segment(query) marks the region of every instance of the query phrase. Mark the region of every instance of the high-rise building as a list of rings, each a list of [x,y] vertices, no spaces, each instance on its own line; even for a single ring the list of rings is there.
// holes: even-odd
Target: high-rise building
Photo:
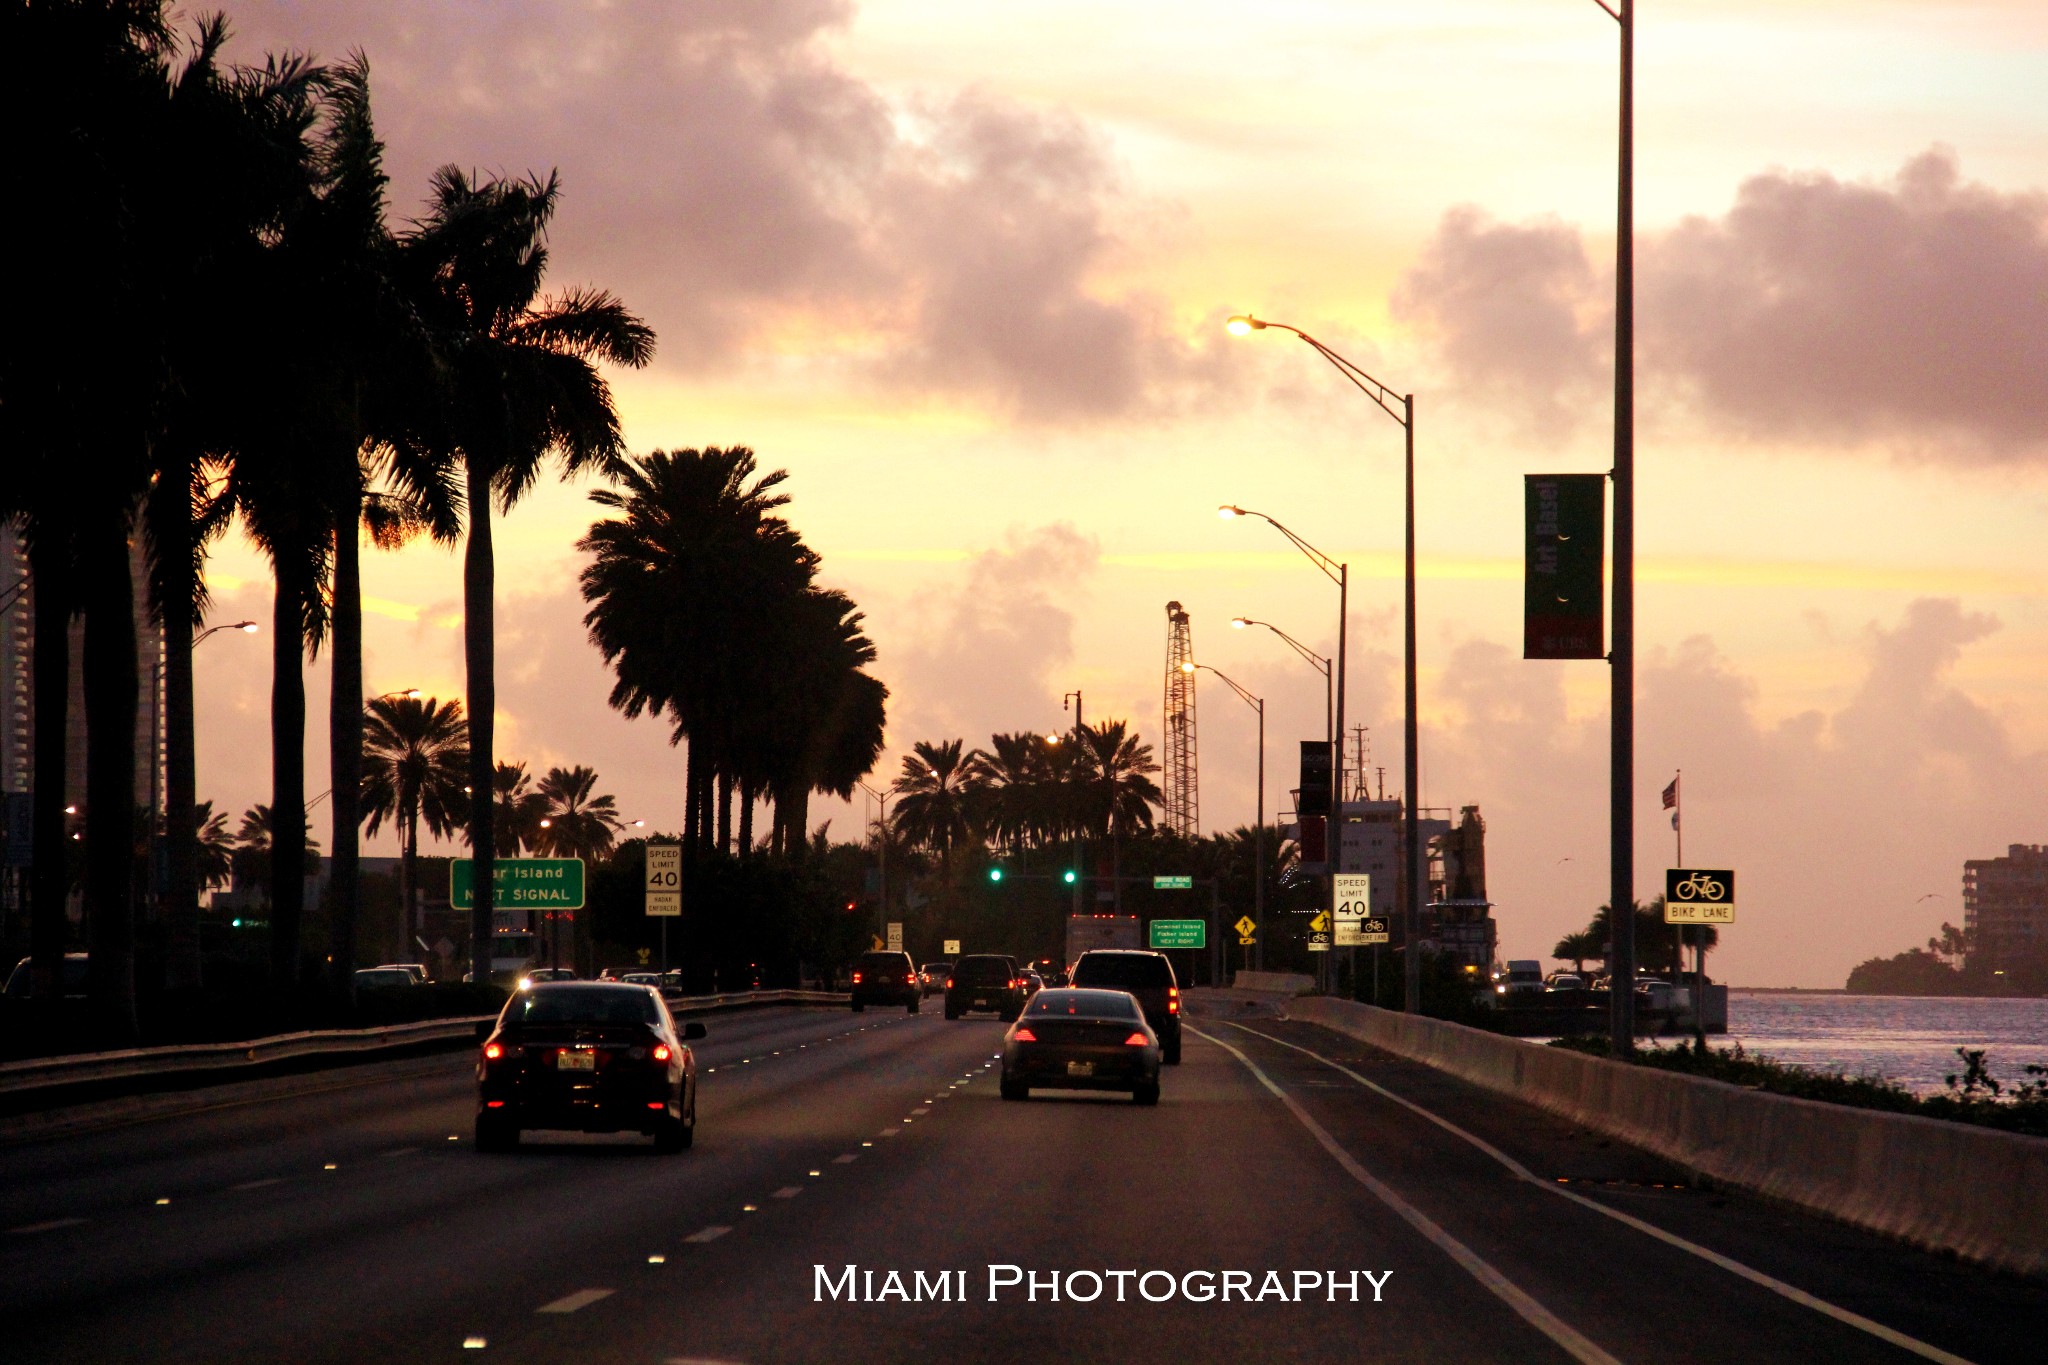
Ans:
[[[2048,846],[2013,844],[2005,857],[1966,861],[1963,876],[1964,927],[1972,942],[1966,963],[1972,974],[2010,971],[2048,959]]]

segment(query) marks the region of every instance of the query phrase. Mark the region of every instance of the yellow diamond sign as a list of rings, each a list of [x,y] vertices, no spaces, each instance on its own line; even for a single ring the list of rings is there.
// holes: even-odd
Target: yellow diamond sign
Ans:
[[[1320,912],[1310,921],[1310,931],[1317,933],[1327,933],[1330,928],[1330,918],[1328,912]]]
[[[1257,926],[1249,916],[1243,916],[1234,926],[1242,937],[1254,934]]]

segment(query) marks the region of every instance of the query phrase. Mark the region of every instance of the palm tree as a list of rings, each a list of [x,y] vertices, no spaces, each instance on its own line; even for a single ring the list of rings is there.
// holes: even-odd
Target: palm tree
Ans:
[[[1055,746],[1034,731],[993,734],[989,750],[977,750],[970,758],[983,789],[984,812],[980,822],[998,844],[1014,853],[1040,846],[1054,835],[1055,814],[1047,792],[1052,783]]]
[[[278,823],[270,806],[258,802],[244,812],[234,838],[233,865],[235,880],[239,882],[263,882],[271,894],[270,903],[275,931],[274,875],[277,863],[274,834]],[[302,815],[302,837],[298,842],[298,862],[307,877],[317,876],[320,858],[320,845],[313,835],[310,818]]]
[[[517,856],[530,851],[537,851],[544,833],[542,822],[547,817],[548,799],[532,787],[531,779],[524,763],[501,762],[495,764],[493,810],[496,829],[503,833],[502,850],[506,856]]]
[[[1162,793],[1149,774],[1159,772],[1149,745],[1143,744],[1122,721],[1111,721],[1077,728],[1076,791],[1080,811],[1091,833],[1108,837],[1112,848],[1112,876],[1120,877],[1121,843],[1126,835],[1153,827],[1152,807],[1163,803]],[[1116,904],[1120,910],[1121,881],[1116,879]]]
[[[642,367],[653,353],[654,333],[608,292],[583,289],[544,299],[539,292],[547,263],[546,230],[559,196],[559,177],[473,181],[449,165],[435,172],[430,212],[404,246],[415,299],[449,360],[447,449],[463,459],[469,523],[464,572],[466,682],[471,718],[471,845],[477,866],[489,870],[496,856],[492,798],[495,774],[494,593],[491,505],[507,511],[534,483],[547,456],[556,455],[570,474],[591,468],[609,473],[622,468],[623,443],[611,397],[595,361]],[[477,981],[489,975],[493,878],[480,874],[471,919],[471,962]]]
[[[459,834],[469,805],[467,732],[460,701],[442,702],[435,698],[379,697],[364,708],[365,769],[362,800],[366,834],[373,837],[388,818],[396,825],[401,851],[401,904],[397,940],[402,945],[417,913],[417,844],[421,820],[436,839]]]
[[[1563,936],[1552,949],[1552,956],[1559,960],[1572,962],[1575,974],[1584,976],[1584,963],[1590,959],[1605,960],[1607,948],[1604,938],[1596,937],[1592,930],[1583,930]]]
[[[231,884],[233,875],[234,838],[228,833],[226,813],[213,811],[213,804],[210,800],[196,803],[194,808],[197,856],[195,862],[197,881],[200,889],[209,889]]]
[[[974,829],[972,817],[982,781],[963,755],[964,740],[956,739],[942,742],[918,741],[902,761],[902,770],[890,788],[897,798],[893,821],[897,831],[913,843],[930,849],[946,860],[956,846],[970,840]]]
[[[612,795],[593,795],[597,773],[586,765],[572,768],[552,768],[539,782],[537,792],[543,801],[543,825],[536,843],[536,851],[548,856],[581,858],[592,862],[610,852],[622,827]]]

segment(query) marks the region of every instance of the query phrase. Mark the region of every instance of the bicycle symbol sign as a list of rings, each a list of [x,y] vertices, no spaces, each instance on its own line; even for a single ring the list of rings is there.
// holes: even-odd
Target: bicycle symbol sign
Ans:
[[[1735,922],[1733,869],[1666,869],[1665,922],[1674,924]]]

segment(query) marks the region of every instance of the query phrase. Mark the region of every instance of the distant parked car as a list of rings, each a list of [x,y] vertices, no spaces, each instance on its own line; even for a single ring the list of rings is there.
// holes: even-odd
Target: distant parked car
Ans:
[[[1585,990],[1584,978],[1572,973],[1560,972],[1553,975],[1548,986],[1550,993]]]
[[[620,980],[626,983],[645,985],[660,989],[662,977],[661,973],[657,971],[631,971],[621,975]]]
[[[357,990],[416,989],[421,983],[411,972],[400,966],[386,966],[360,969],[353,973],[354,985]]]
[[[386,963],[377,965],[381,968],[394,968],[404,970],[412,974],[416,982],[420,984],[426,984],[430,979],[430,975],[425,965],[417,963]]]

